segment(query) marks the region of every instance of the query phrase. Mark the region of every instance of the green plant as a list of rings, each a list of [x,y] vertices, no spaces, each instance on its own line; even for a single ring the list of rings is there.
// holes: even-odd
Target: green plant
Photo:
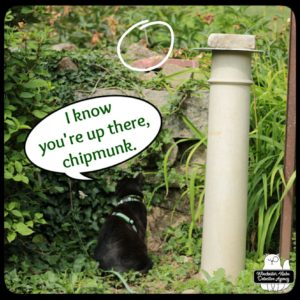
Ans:
[[[193,252],[193,237],[192,233],[196,224],[200,219],[203,213],[203,200],[205,191],[204,188],[204,171],[203,166],[193,166],[191,173],[190,170],[190,163],[192,158],[195,153],[202,145],[206,145],[207,141],[207,137],[193,125],[193,123],[184,115],[182,115],[182,119],[188,128],[192,131],[195,136],[195,139],[180,139],[172,144],[169,148],[164,157],[163,167],[166,191],[166,194],[168,194],[169,186],[169,182],[168,161],[171,153],[176,146],[181,143],[189,142],[193,142],[192,146],[191,146],[184,152],[182,157],[186,156],[185,169],[185,174],[186,190],[184,190],[179,200],[184,196],[188,194],[191,219],[187,241],[188,253],[186,254],[191,255]],[[196,195],[199,195],[196,203]],[[177,206],[174,206],[174,211]]]
[[[51,111],[54,98],[47,96],[52,88],[49,76],[42,64],[39,63],[42,50],[51,30],[45,27],[43,32],[30,32],[20,30],[17,26],[9,26],[15,20],[10,10],[5,17],[5,34],[4,44],[5,66],[4,78],[5,82],[4,91],[4,167],[5,189],[5,218],[6,240],[10,243],[16,239],[17,235],[27,236],[32,234],[36,225],[46,223],[33,200],[30,196],[33,191],[29,182],[35,181],[36,168],[29,164],[23,149],[23,144],[29,131],[36,122],[37,118],[41,118]]]
[[[201,241],[202,228],[199,226],[195,226],[191,227],[191,225],[187,223],[182,223],[181,225],[175,228],[169,227],[166,229],[163,235],[166,242],[164,249],[167,253],[175,250],[178,255],[185,255],[193,257],[195,263],[200,264]]]
[[[7,231],[7,240],[10,244],[16,237],[18,233],[23,236],[31,235],[34,231],[31,229],[37,225],[35,224],[46,224],[45,220],[42,213],[35,213],[33,219],[32,218],[29,211],[20,211],[20,202],[10,202],[5,204],[4,213],[5,220],[4,227]],[[32,242],[36,241],[37,236],[35,236]],[[26,219],[30,219],[27,222]]]
[[[265,250],[269,251],[273,234],[279,219],[281,211],[281,203],[284,196],[293,184],[296,174],[294,173],[292,177],[286,182],[283,172],[284,143],[285,127],[285,119],[286,77],[287,79],[286,67],[287,59],[283,58],[281,53],[275,50],[276,46],[271,49],[266,42],[267,47],[267,51],[272,51],[273,55],[270,57],[264,54],[254,58],[254,75],[255,85],[253,89],[253,101],[251,102],[250,145],[249,182],[248,227],[253,228],[257,223],[257,255],[261,256]],[[275,44],[281,44],[281,47],[287,47],[285,38],[283,36],[278,38]]]

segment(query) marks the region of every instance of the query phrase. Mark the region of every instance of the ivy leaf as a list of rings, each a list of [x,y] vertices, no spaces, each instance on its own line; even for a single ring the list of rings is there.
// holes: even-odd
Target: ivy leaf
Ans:
[[[7,82],[5,85],[5,92],[6,92],[10,91],[13,87],[14,86],[12,82]]]
[[[17,203],[15,202],[10,202],[7,207],[7,210],[10,211],[14,209],[17,205]]]
[[[64,187],[54,186],[53,189],[60,193],[63,193],[64,191]]]
[[[13,180],[18,182],[22,180],[21,176],[22,178],[22,175],[20,174],[16,174],[18,175],[13,176]]]
[[[5,133],[4,136],[4,143],[5,143],[11,138],[11,134],[7,133]]]
[[[34,96],[34,94],[33,93],[25,92],[21,92],[20,95],[21,98],[33,98]]]
[[[22,164],[18,161],[15,161],[15,168],[18,173],[21,173],[23,169],[23,168]]]
[[[41,213],[35,213],[34,216],[35,219],[41,219],[43,216],[43,214]]]
[[[21,13],[23,14],[27,14],[32,13],[33,9],[28,7],[24,7],[21,9]]]
[[[29,180],[27,176],[23,175],[21,175],[21,181],[25,183],[26,184],[30,183],[29,182]]]
[[[18,135],[17,140],[18,143],[21,143],[25,141],[27,136],[27,133],[22,133]]]
[[[30,126],[25,124],[21,124],[19,127],[19,129],[31,129],[31,127]]]
[[[11,179],[13,176],[14,175],[10,172],[6,170],[5,169],[4,178],[7,179]]]
[[[11,228],[11,224],[9,222],[5,221],[4,222],[4,228],[6,229],[10,229]]]
[[[35,213],[34,216],[34,221],[41,224],[47,224],[46,220],[44,219],[43,218],[43,214],[41,213]]]
[[[12,210],[11,213],[16,216],[18,217],[22,217],[22,213],[18,210]]]
[[[15,174],[17,175],[13,176],[13,180],[19,182],[21,181],[25,183],[26,184],[30,183],[29,182],[29,181],[28,177],[22,174]]]
[[[33,112],[32,110],[32,114],[36,117],[40,119],[44,118],[47,114],[46,112],[38,110],[34,110]]]
[[[38,234],[34,235],[34,236],[32,240],[32,242],[36,244],[41,243],[45,243],[46,241],[46,240],[42,234]]]
[[[14,224],[14,229],[20,234],[24,236],[27,236],[33,233],[34,231],[29,228],[25,224],[20,222],[21,223]]]
[[[25,88],[34,89],[42,87],[47,87],[48,85],[48,84],[45,80],[39,79],[33,79],[28,82],[23,84],[23,85]]]
[[[16,232],[12,231],[7,234],[7,239],[10,244],[14,239],[15,241],[16,236]]]
[[[31,227],[32,228],[34,224],[32,220],[30,220],[26,222],[26,226]]]

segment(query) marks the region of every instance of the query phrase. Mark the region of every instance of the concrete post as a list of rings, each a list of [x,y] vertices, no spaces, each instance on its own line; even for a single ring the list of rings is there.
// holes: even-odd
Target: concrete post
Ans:
[[[210,85],[208,132],[208,145],[207,150],[205,192],[202,251],[201,269],[212,275],[218,268],[224,268],[228,279],[234,281],[244,267],[245,261],[247,206],[248,160],[250,97],[250,87],[252,83],[251,72],[251,52],[255,51],[255,36],[249,35],[219,34],[210,34],[208,41],[209,49],[212,50],[212,63]]]

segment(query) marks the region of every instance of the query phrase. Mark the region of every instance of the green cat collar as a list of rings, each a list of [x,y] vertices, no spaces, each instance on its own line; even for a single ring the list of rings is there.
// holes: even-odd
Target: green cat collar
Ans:
[[[132,202],[137,201],[135,202],[139,202],[143,199],[139,196],[135,195],[131,195],[127,196],[123,198],[119,201],[117,205],[120,205],[127,202]]]
[[[114,212],[111,214],[120,218],[126,222],[126,223],[130,224],[135,232],[137,232],[137,229],[135,225],[134,226],[134,221],[130,218],[124,214],[120,212]]]

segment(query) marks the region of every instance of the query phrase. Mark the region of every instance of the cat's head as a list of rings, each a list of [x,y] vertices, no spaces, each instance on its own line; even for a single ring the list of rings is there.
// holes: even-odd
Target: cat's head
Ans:
[[[133,177],[125,177],[120,180],[117,184],[116,189],[116,195],[119,197],[123,197],[129,195],[138,195],[142,197],[143,197],[143,192],[142,194],[143,187],[145,180],[144,181],[144,177],[141,173],[137,175],[139,176]]]

